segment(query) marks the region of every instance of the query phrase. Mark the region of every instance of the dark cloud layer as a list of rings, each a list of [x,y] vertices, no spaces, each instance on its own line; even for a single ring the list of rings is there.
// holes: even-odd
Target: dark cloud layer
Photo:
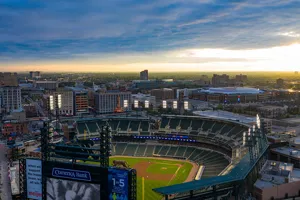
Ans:
[[[0,5],[0,57],[2,62],[20,60],[57,60],[73,58],[81,54],[97,54],[101,55],[112,54],[124,54],[134,52],[158,52],[190,48],[212,48],[243,49],[264,48],[283,45],[291,43],[300,42],[300,11],[300,0],[262,0],[235,1],[229,0],[135,0],[71,0],[32,1],[14,0],[1,0]]]

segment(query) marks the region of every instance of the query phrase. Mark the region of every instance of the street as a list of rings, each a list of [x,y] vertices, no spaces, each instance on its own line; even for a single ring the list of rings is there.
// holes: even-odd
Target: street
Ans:
[[[0,144],[0,195],[2,200],[11,200],[12,198],[11,194],[11,190],[10,181],[8,175],[8,167],[7,160],[5,155],[6,151],[6,148],[4,144]]]

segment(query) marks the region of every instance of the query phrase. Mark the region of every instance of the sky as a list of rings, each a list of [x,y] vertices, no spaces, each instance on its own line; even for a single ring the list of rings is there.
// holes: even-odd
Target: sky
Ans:
[[[208,71],[300,71],[300,0],[71,0],[0,0],[0,71],[27,71],[36,70],[52,72],[82,72],[86,71],[95,72],[136,72],[146,69],[153,72]]]

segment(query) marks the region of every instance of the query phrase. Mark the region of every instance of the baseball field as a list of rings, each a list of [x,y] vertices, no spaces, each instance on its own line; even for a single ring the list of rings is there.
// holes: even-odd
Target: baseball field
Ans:
[[[163,197],[151,190],[154,188],[171,185],[193,180],[194,177],[198,169],[197,165],[186,161],[169,159],[165,158],[156,158],[134,157],[114,156],[110,158],[110,164],[112,165],[113,160],[120,160],[125,161],[129,164],[130,168],[133,168],[137,170],[137,195],[139,200],[143,200],[142,183],[142,178],[144,178],[144,200],[159,200]]]

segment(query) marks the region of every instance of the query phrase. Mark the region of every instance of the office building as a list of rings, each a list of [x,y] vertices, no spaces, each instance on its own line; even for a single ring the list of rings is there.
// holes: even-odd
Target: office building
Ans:
[[[37,79],[41,78],[41,76],[40,71],[30,71],[29,74],[30,78],[33,79]]]
[[[2,105],[2,107],[5,112],[9,112],[13,110],[18,109],[22,107],[21,96],[21,91],[20,87],[1,87],[0,89],[0,93]]]
[[[58,88],[58,82],[56,81],[35,81],[34,83],[34,87],[37,88],[48,90],[56,90],[54,89]]]
[[[143,70],[145,71],[141,71],[140,74],[140,80],[148,80],[148,70]]]
[[[117,107],[118,105],[118,100],[119,98],[120,108],[124,111],[130,111],[132,110],[131,103],[132,98],[131,96],[131,92],[120,92],[118,91],[112,92],[109,91],[105,93],[94,93],[95,101],[95,108],[98,114],[99,113],[113,113]]]
[[[281,79],[278,79],[276,80],[276,84],[278,88],[283,88],[284,84],[284,80],[280,78]]]
[[[17,87],[18,85],[17,73],[12,73],[8,72],[2,73],[1,71],[0,76],[0,87],[2,86],[6,86]]]
[[[162,88],[164,89],[155,89],[151,90],[151,93],[150,91],[151,96],[155,96],[155,97],[157,101],[160,100],[174,99],[175,95],[174,94],[174,90],[172,89],[166,88]]]
[[[212,85],[215,87],[224,87],[228,86],[229,80],[229,76],[226,74],[221,75],[213,74],[212,81]]]
[[[200,85],[207,86],[211,84],[211,81],[207,75],[201,75],[199,80],[196,81],[196,83]]]
[[[74,95],[72,90],[64,89],[58,89],[57,91],[53,93],[54,98],[54,105],[56,105],[56,102],[57,98],[55,98],[56,96],[61,95],[61,107],[58,109],[59,115],[64,115],[62,116],[68,115],[66,116],[73,115],[74,115]],[[53,114],[55,114],[55,110],[53,110]]]
[[[247,75],[239,74],[241,75],[236,75],[236,76],[235,80],[239,82],[245,82],[249,79],[247,79]]]

